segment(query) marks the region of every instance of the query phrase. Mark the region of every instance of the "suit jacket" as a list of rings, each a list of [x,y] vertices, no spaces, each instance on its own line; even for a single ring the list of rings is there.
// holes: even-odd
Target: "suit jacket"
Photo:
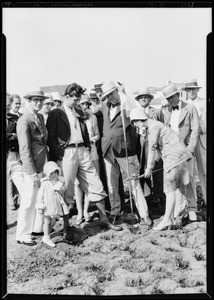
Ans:
[[[37,173],[41,173],[46,160],[47,150],[46,144],[47,140],[47,130],[44,123],[44,119],[42,115],[38,113],[38,117],[40,121],[41,125],[41,129],[37,126],[34,115],[28,110],[18,119],[17,125],[17,131],[20,155],[23,166],[23,170],[29,175],[31,175],[36,172]]]
[[[57,161],[63,159],[65,149],[69,142],[71,134],[69,121],[63,105],[60,106],[60,107],[50,111],[48,117],[46,125],[48,130],[48,136],[49,156],[49,160]],[[84,143],[84,146],[90,149],[91,148],[90,144],[89,137],[86,125],[84,122],[84,116],[82,110],[76,107],[75,111],[77,112],[83,139]]]
[[[17,123],[18,119],[23,115],[19,113],[17,114],[19,115],[14,114],[9,112],[8,114],[7,112],[6,119],[7,123],[6,130],[6,151],[10,150],[11,151],[19,152],[18,140],[16,135],[13,134],[17,134],[16,127],[17,127]]]
[[[103,136],[101,140],[103,155],[103,157],[111,144],[114,153],[116,157],[126,157],[125,148],[125,143],[123,129],[122,119],[120,106],[118,106],[116,115],[111,121],[109,117],[110,104],[106,101],[104,102],[102,107],[103,119]],[[128,152],[128,156],[132,156],[136,154],[137,135],[135,127],[131,125],[129,116],[128,118],[124,111],[124,118],[126,137],[126,144]]]
[[[179,136],[181,141],[183,141],[187,148],[190,152],[194,153],[196,146],[198,138],[199,132],[199,119],[197,111],[194,105],[190,104],[187,103],[181,100],[181,107],[180,111],[178,129],[179,127]],[[170,126],[171,116],[171,112],[167,111],[166,110],[164,117],[164,123],[169,126]]]

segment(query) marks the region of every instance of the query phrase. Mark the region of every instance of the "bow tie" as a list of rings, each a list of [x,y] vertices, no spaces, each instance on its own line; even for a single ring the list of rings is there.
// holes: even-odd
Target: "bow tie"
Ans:
[[[178,105],[176,106],[172,106],[172,110],[177,110],[175,109],[179,110],[179,106]]]
[[[111,104],[111,108],[112,106],[113,108],[119,106],[120,106],[120,102],[115,103],[117,104]]]

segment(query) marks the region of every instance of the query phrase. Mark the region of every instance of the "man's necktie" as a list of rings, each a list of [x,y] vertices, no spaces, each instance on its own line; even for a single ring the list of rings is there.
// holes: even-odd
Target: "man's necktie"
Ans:
[[[176,106],[172,106],[172,110],[177,110],[175,109],[179,110],[179,106],[178,105]]]
[[[35,122],[40,131],[43,133],[43,128],[40,120],[37,114],[35,114]]]

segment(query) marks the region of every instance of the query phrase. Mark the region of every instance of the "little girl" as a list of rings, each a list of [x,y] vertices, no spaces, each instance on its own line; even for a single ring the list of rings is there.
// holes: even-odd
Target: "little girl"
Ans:
[[[63,177],[59,176],[61,171],[57,164],[52,161],[48,161],[44,166],[44,173],[45,177],[41,179],[41,186],[38,195],[37,203],[36,208],[40,213],[44,215],[44,226],[43,224],[44,235],[42,241],[51,247],[55,247],[55,244],[51,241],[50,236],[50,232],[56,221],[56,217],[62,216],[64,224],[64,233],[66,232],[66,228],[69,227],[69,209],[63,198],[65,190],[64,181]]]

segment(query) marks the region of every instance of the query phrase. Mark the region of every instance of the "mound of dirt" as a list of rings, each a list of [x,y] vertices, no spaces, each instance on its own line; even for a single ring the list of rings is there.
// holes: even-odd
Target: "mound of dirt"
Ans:
[[[198,222],[190,222],[184,218],[179,220],[179,225],[172,230],[154,231],[149,226],[138,222],[137,214],[131,215],[129,202],[126,198],[126,206],[123,214],[118,222],[124,229],[118,232],[101,228],[98,218],[98,214],[93,206],[90,212],[92,223],[82,223],[79,227],[75,227],[76,214],[69,219],[71,227],[67,233],[67,241],[62,236],[62,220],[58,220],[51,235],[52,241],[57,244],[55,248],[51,248],[44,244],[41,237],[36,237],[37,245],[32,247],[17,244],[15,238],[17,211],[8,211],[7,230],[7,294],[41,294],[64,295],[132,295],[171,294],[191,294],[206,293],[206,209],[200,197],[198,211]],[[155,225],[159,223],[165,209],[164,202],[155,205],[149,204],[151,217]]]

